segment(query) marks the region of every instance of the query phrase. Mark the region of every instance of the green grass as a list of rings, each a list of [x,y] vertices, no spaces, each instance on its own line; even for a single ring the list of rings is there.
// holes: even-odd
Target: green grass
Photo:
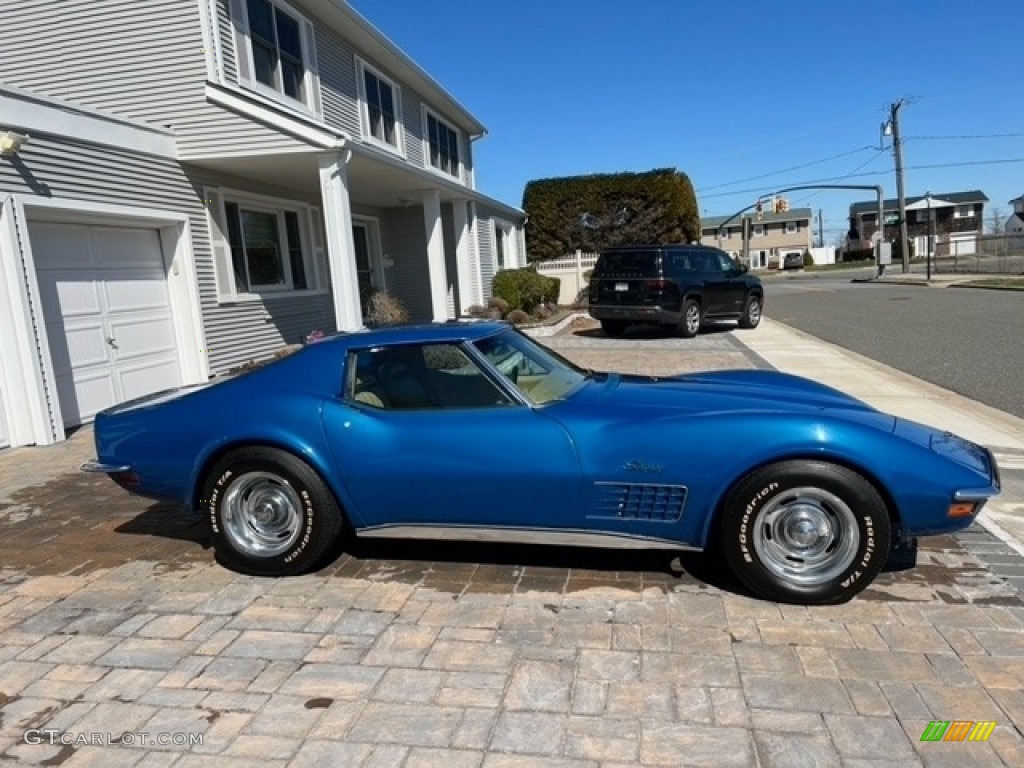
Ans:
[[[1003,278],[987,278],[956,284],[961,287],[991,288],[1009,290],[1024,290],[1024,277],[1007,277]]]

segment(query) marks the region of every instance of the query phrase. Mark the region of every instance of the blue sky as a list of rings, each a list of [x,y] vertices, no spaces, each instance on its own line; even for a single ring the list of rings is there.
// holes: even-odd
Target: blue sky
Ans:
[[[355,8],[418,63],[489,129],[489,135],[475,144],[478,189],[518,207],[527,181],[549,177],[674,167],[690,175],[702,214],[727,215],[778,188],[808,183],[882,184],[887,198],[897,196],[890,141],[880,150],[880,128],[893,101],[906,100],[901,115],[907,195],[980,189],[991,199],[985,214],[1024,193],[1024,16],[1013,2],[892,0],[876,3],[842,3],[829,0],[732,1],[688,0],[513,0],[351,0]],[[791,205],[823,209],[826,245],[845,233],[848,204],[872,198],[873,192],[790,193]]]

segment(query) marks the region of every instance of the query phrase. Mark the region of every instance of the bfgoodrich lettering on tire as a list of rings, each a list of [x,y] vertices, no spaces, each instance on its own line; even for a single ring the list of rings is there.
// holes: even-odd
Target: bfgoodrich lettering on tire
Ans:
[[[891,524],[885,503],[871,482],[848,468],[820,461],[786,461],[760,468],[742,479],[726,499],[721,529],[725,558],[736,576],[755,594],[772,600],[805,604],[829,604],[847,601],[867,586],[877,575],[890,555]]]
[[[221,459],[208,475],[201,493],[202,507],[208,517],[215,550],[219,560],[232,569],[253,575],[282,576],[302,573],[316,566],[339,537],[342,526],[342,514],[332,494],[315,471],[297,457],[276,449],[264,447],[247,447],[232,452]]]

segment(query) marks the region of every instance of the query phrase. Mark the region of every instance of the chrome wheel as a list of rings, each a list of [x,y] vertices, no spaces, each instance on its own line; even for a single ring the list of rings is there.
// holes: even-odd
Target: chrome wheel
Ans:
[[[750,327],[755,327],[759,322],[761,318],[761,307],[760,302],[756,299],[752,298],[748,303],[747,312],[747,322]]]
[[[696,335],[700,330],[701,312],[700,307],[695,303],[689,303],[686,308],[684,321],[687,333],[691,335]]]
[[[846,571],[853,562],[860,545],[860,533],[856,518],[848,505],[837,496],[821,488],[799,487],[784,491],[767,503],[754,524],[752,534],[754,548],[763,566],[775,576],[792,584],[807,587],[828,583]]]
[[[226,535],[239,552],[249,556],[264,558],[280,555],[292,547],[302,531],[302,503],[297,493],[290,484],[277,475],[266,472],[248,472],[233,479],[225,490],[223,502],[223,523]]]

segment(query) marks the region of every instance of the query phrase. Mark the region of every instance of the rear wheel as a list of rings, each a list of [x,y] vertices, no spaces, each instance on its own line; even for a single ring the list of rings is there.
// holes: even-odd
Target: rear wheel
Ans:
[[[742,480],[727,497],[721,529],[725,558],[733,572],[754,593],[767,599],[804,604],[828,604],[845,602],[865,588],[881,570],[890,552],[891,526],[886,505],[874,486],[860,475],[844,467],[818,461],[787,461],[759,468]]]
[[[343,521],[342,514],[332,494],[316,472],[304,462],[289,453],[266,447],[247,447],[232,452],[220,460],[208,475],[202,490],[202,505],[207,514],[217,557],[228,567],[247,574],[266,576],[287,576],[305,572],[317,566],[339,537]]]
[[[679,324],[679,332],[682,337],[687,338],[691,338],[696,336],[700,329],[702,318],[702,312],[700,304],[694,299],[689,298],[684,300],[683,308]]]
[[[623,335],[627,327],[627,322],[620,320],[601,320],[601,326],[605,335],[612,337],[619,337]]]
[[[743,311],[738,323],[740,328],[751,329],[758,326],[761,320],[763,310],[761,297],[755,294],[750,294],[746,300]]]

